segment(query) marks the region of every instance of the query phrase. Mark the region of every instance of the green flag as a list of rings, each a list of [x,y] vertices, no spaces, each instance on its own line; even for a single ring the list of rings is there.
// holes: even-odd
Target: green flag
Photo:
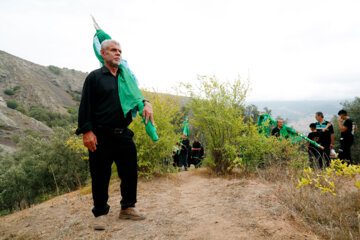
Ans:
[[[118,86],[120,102],[124,113],[124,118],[131,110],[135,118],[137,111],[139,111],[141,118],[144,107],[144,98],[137,84],[137,79],[128,66],[127,61],[122,59],[120,66],[119,64]],[[104,62],[100,52],[101,44],[104,40],[111,39],[109,35],[99,28],[94,20],[95,27],[97,28],[93,40],[93,47],[96,57],[103,66]],[[144,117],[143,120],[147,134],[155,141],[159,140],[156,129],[150,121],[150,119],[146,125]]]

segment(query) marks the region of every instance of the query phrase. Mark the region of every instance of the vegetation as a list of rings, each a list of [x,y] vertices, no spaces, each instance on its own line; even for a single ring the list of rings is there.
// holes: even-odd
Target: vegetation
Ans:
[[[295,146],[286,141],[279,142],[276,138],[267,138],[263,135],[258,133],[258,129],[252,117],[257,117],[258,111],[253,107],[245,108],[244,104],[248,88],[247,83],[242,83],[240,79],[235,80],[232,84],[228,83],[223,83],[215,77],[201,76],[197,85],[186,85],[186,89],[189,94],[191,99],[189,105],[190,111],[192,116],[191,121],[197,131],[203,133],[209,154],[205,162],[217,175],[230,174],[233,168],[245,168],[246,170],[253,171],[258,167],[273,164],[283,164],[290,162],[294,159],[304,159],[304,153],[295,150],[300,146]]]
[[[68,111],[69,115],[62,114],[53,112],[49,110],[36,106],[30,106],[29,116],[35,119],[44,123],[50,127],[65,127],[70,125],[74,125],[77,121],[77,115],[78,111],[72,108],[69,108]]]
[[[51,65],[49,65],[48,68],[50,71],[56,75],[61,75],[61,69],[58,67]]]
[[[129,127],[136,133],[134,139],[138,153],[138,163],[140,176],[150,177],[156,174],[163,174],[171,167],[167,164],[171,162],[171,155],[174,145],[180,140],[180,125],[182,117],[180,113],[180,107],[178,99],[156,94],[153,94],[144,92],[144,97],[152,103],[155,123],[158,135],[160,139],[156,142],[150,139],[150,138],[145,131],[145,127],[140,117],[137,117]]]
[[[12,100],[8,101],[7,102],[7,107],[12,108],[10,109],[15,109],[20,105],[15,101],[10,101]]]
[[[0,211],[5,212],[23,208],[46,199],[53,194],[59,194],[73,190],[84,184],[88,177],[87,161],[82,160],[83,155],[73,150],[66,144],[67,140],[73,133],[73,129],[56,128],[54,134],[47,139],[34,134],[28,135],[20,140],[19,146],[19,150],[12,155],[8,155],[0,157]]]
[[[10,96],[15,94],[15,92],[11,89],[6,89],[4,92],[5,94],[10,95]]]

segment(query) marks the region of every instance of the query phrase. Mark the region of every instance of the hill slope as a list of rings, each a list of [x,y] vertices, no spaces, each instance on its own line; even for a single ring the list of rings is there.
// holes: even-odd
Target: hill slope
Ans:
[[[91,213],[92,201],[91,194],[82,195],[85,189],[60,196],[41,204],[11,215],[1,217],[0,230],[0,237],[4,239],[158,239],[228,239],[255,239],[319,239],[313,234],[308,232],[288,213],[288,209],[282,205],[276,196],[273,185],[258,179],[234,179],[214,178],[209,176],[205,169],[193,170],[154,179],[150,181],[140,181],[138,191],[138,208],[147,214],[147,220],[137,222],[118,219],[120,195],[119,190],[119,183],[114,183],[110,188],[110,196],[109,203],[112,207],[106,218],[108,229],[104,231],[92,231],[91,224],[94,218]]]
[[[0,95],[6,100],[13,100],[17,102],[22,106],[28,110],[30,106],[34,105],[43,107],[55,112],[66,113],[66,107],[73,107],[77,104],[73,99],[74,94],[80,94],[84,80],[87,74],[82,72],[63,68],[63,70],[54,66],[45,67],[14,56],[3,51],[0,51]],[[20,87],[13,96],[8,95],[3,92],[7,89],[13,89],[17,86]]]

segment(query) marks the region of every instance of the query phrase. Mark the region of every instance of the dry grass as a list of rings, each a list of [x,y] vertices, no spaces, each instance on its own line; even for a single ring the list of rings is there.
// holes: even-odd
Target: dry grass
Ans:
[[[344,240],[351,239],[360,239],[359,228],[360,198],[359,192],[354,186],[354,182],[344,178],[338,178],[335,183],[337,187],[337,195],[335,196],[328,193],[321,193],[320,190],[312,187],[304,187],[300,189],[297,188],[297,179],[301,173],[288,168],[273,167],[263,170],[258,170],[259,176],[268,181],[274,182],[279,186],[277,195],[282,202],[287,206],[294,217],[302,220],[304,226],[324,239]]]

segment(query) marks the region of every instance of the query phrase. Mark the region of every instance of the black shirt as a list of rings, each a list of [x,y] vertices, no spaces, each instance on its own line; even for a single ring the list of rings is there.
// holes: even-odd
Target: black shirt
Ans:
[[[190,147],[190,143],[188,139],[184,139],[183,141],[182,139],[181,151],[181,155],[186,155],[189,151],[190,149],[191,151]]]
[[[193,142],[192,148],[201,148],[201,143],[199,142]]]
[[[320,143],[320,134],[317,132],[310,132],[308,135],[308,137],[309,139],[314,141],[318,143]],[[310,142],[310,146],[315,147],[317,147],[311,143]]]
[[[332,124],[324,133],[323,130],[327,125],[327,124],[331,122],[329,122],[325,120],[321,125],[318,121],[316,124],[316,126],[317,132],[318,132],[320,136],[319,137],[319,141],[321,145],[325,148],[330,148],[331,140],[331,135],[335,134],[334,133],[334,130]]]
[[[345,132],[341,132],[341,137],[345,139],[352,139],[353,137],[352,132],[353,124],[353,120],[349,118],[347,119],[343,122],[343,126],[347,128]]]
[[[277,127],[276,127],[272,130],[271,134],[276,137],[279,137],[280,135],[280,129]]]
[[[132,122],[131,110],[125,117],[121,106],[118,91],[118,74],[122,74],[119,69],[116,76],[111,73],[107,67],[103,66],[102,68],[92,71],[85,80],[83,88],[81,101],[79,109],[78,124],[78,129],[76,130],[76,134],[84,133],[97,128],[125,128]]]

